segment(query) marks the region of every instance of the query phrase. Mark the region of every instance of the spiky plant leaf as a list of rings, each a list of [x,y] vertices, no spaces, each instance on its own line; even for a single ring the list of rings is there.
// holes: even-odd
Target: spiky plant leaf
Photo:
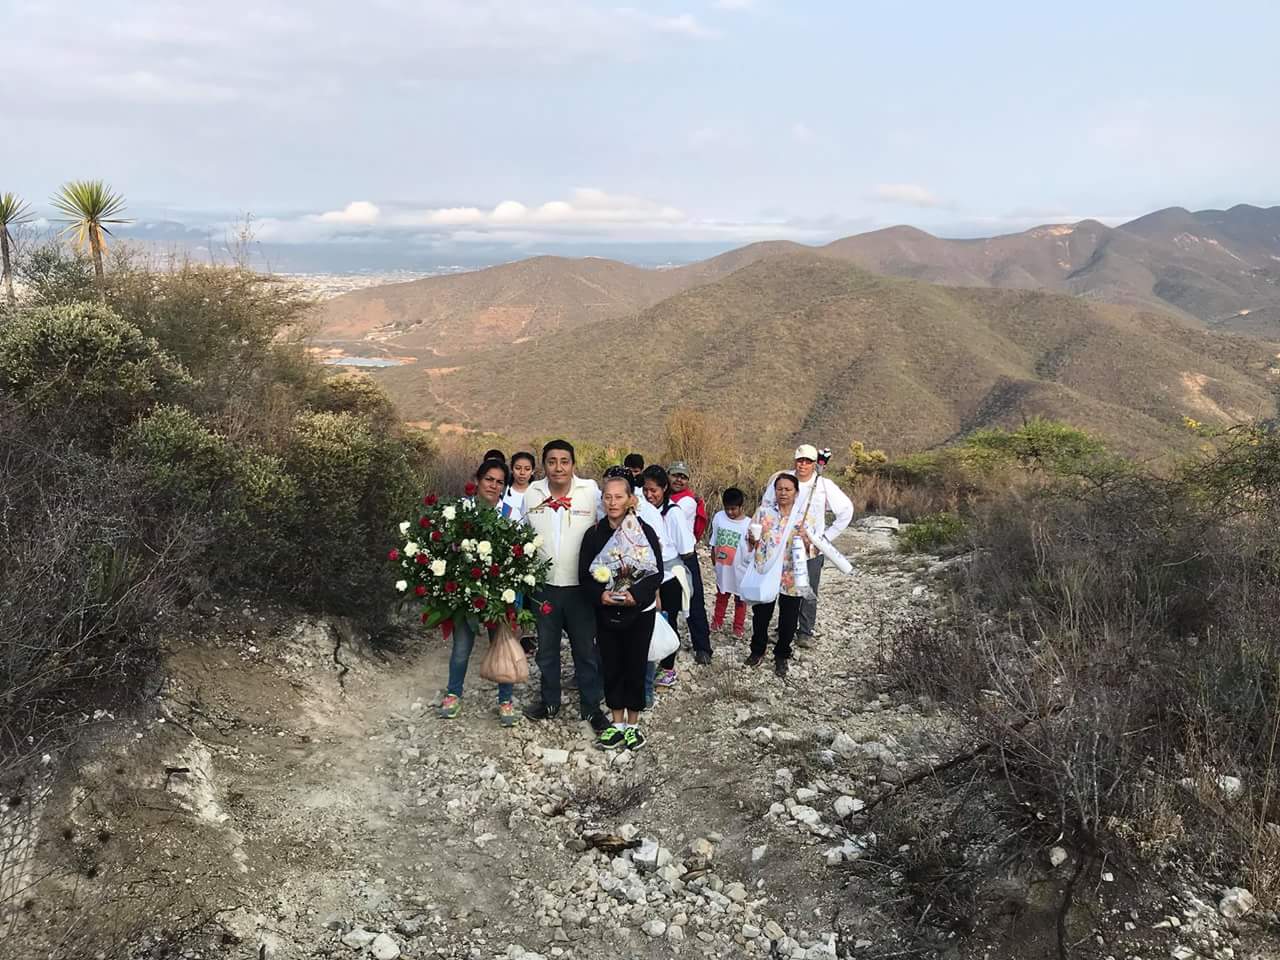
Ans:
[[[64,184],[51,199],[52,205],[66,216],[58,220],[68,224],[64,231],[74,234],[76,246],[83,248],[91,245],[91,238],[95,233],[101,247],[105,248],[104,235],[112,235],[106,224],[121,224],[131,222],[119,216],[124,211],[125,203],[123,196],[115,192],[102,180],[74,180]]]

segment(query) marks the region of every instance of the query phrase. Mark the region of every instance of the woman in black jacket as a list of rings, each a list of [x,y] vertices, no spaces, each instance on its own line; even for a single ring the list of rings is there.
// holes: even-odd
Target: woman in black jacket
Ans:
[[[654,530],[641,519],[634,517],[650,547],[650,572],[621,589],[596,575],[593,563],[628,516],[634,516],[635,499],[630,479],[610,473],[605,477],[602,494],[605,516],[584,536],[579,557],[579,582],[590,597],[596,612],[597,638],[606,703],[612,714],[612,724],[598,736],[603,749],[640,749],[646,742],[638,726],[639,713],[645,708],[645,676],[656,611],[656,599],[662,579],[660,541]]]

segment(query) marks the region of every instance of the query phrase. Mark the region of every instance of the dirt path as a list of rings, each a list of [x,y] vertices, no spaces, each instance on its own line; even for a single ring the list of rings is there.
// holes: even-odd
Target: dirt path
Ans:
[[[885,534],[855,532],[841,546],[860,563],[852,579],[829,570],[822,586],[818,642],[799,653],[785,684],[766,668],[744,668],[745,645],[720,632],[713,666],[698,669],[682,656],[681,679],[646,720],[646,750],[606,755],[594,748],[587,725],[573,720],[499,728],[489,685],[473,675],[460,719],[436,719],[448,650],[437,638],[403,655],[378,660],[326,622],[281,622],[253,609],[217,611],[218,640],[172,641],[166,682],[150,718],[105,724],[62,764],[64,773],[45,807],[33,891],[13,933],[0,944],[14,956],[506,958],[893,956],[899,924],[887,886],[854,882],[848,865],[872,847],[859,811],[864,800],[953,749],[955,721],[919,703],[896,700],[874,674],[881,628],[929,613],[928,561],[901,558]]]

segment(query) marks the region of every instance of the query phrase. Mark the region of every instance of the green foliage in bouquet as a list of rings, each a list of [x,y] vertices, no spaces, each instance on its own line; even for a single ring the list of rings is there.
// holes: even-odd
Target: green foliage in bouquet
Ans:
[[[415,598],[422,606],[422,621],[429,627],[465,619],[492,625],[507,617],[527,626],[536,620],[533,611],[516,609],[517,596],[537,591],[545,582],[551,561],[539,557],[537,549],[541,541],[528,526],[502,515],[484,502],[470,497],[442,499],[431,493],[423,498],[417,519],[400,523],[404,545],[389,552],[399,578],[394,587],[404,596]]]

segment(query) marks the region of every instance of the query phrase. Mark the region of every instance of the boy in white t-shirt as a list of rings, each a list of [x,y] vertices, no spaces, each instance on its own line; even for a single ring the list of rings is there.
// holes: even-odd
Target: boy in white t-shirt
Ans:
[[[745,497],[740,489],[731,486],[722,493],[723,509],[716,514],[711,523],[709,541],[712,551],[717,593],[712,624],[713,629],[722,629],[730,596],[735,598],[733,633],[736,638],[744,637],[745,619],[749,604],[737,595],[738,586],[735,560],[739,547],[745,540],[751,519],[744,511]]]

